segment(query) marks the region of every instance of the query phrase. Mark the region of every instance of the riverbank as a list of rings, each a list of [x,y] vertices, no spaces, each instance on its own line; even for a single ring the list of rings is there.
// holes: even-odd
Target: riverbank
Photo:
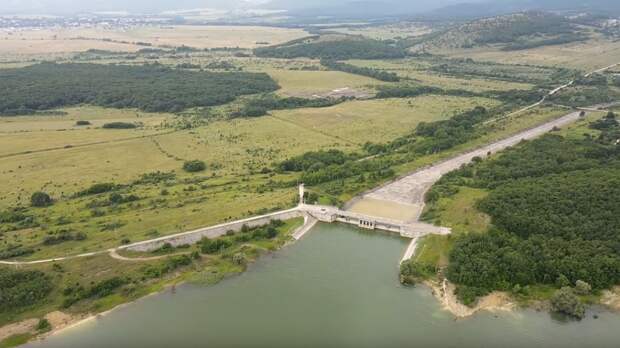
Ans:
[[[445,279],[441,282],[429,279],[423,283],[430,288],[434,296],[439,302],[444,310],[449,312],[457,319],[461,319],[469,317],[481,311],[497,312],[500,311],[512,311],[518,308],[516,304],[507,293],[501,292],[494,292],[479,299],[475,306],[471,307],[461,304],[454,293],[455,286]]]
[[[245,271],[247,265],[253,263],[261,256],[284,247],[294,240],[293,235],[305,226],[302,218],[295,218],[284,222],[281,226],[276,229],[279,233],[272,239],[259,239],[232,245],[227,252],[216,255],[205,254],[196,258],[188,265],[150,281],[134,283],[128,293],[121,292],[112,294],[111,299],[105,298],[91,300],[86,298],[86,303],[77,303],[77,309],[73,308],[69,311],[53,311],[42,316],[34,314],[29,318],[0,327],[0,347],[10,347],[20,345],[29,341],[44,339],[68,328],[76,326],[101,317],[144,298],[158,294],[183,283],[190,282],[212,285],[232,276]],[[96,257],[109,257],[114,260],[121,260],[135,265],[147,267],[154,262],[165,262],[168,258],[189,257],[190,250],[181,254],[177,253],[172,249],[170,254],[151,256],[147,253],[145,258],[137,254],[129,257],[99,255]],[[37,325],[41,318],[47,319],[51,327],[51,331],[43,332],[37,330]],[[228,260],[235,255],[242,255],[243,260]],[[49,301],[58,302],[55,298]]]

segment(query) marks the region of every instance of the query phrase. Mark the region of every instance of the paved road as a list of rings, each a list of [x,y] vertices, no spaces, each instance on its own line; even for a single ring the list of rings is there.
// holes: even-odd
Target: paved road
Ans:
[[[394,182],[390,183],[363,196],[364,197],[407,205],[416,210],[416,220],[418,220],[424,206],[424,196],[428,189],[445,174],[459,168],[464,164],[468,163],[475,157],[485,157],[490,153],[494,153],[517,144],[521,141],[527,139],[532,139],[550,131],[555,127],[561,127],[571,123],[579,119],[579,112],[573,112],[562,117],[522,132],[518,134],[491,144],[470,152],[462,154],[458,156],[426,168],[417,171]]]
[[[363,196],[379,200],[388,201],[411,206],[416,212],[416,221],[418,220],[424,206],[424,194],[443,175],[458,168],[463,164],[470,162],[473,157],[485,157],[489,152],[493,153],[514,145],[525,139],[535,138],[549,131],[555,127],[560,127],[573,122],[579,118],[579,112],[574,112],[557,119],[471,152],[466,153],[427,168],[415,172],[407,176],[379,188]],[[212,238],[225,234],[228,227],[246,223],[250,224],[257,221],[283,215],[294,214],[298,212],[297,208],[288,210],[205,228],[144,241],[117,248],[69,256],[31,261],[4,261],[0,260],[0,264],[7,265],[29,265],[47,263],[75,259],[108,253],[116,259],[129,261],[134,259],[124,258],[115,251],[124,249],[135,250],[149,250],[171,240],[174,244],[184,244],[206,236]],[[619,65],[620,63],[618,63],[587,73],[585,77],[604,71]],[[555,89],[547,95],[550,96],[572,85],[574,80]],[[518,111],[519,112],[529,109],[541,104],[547,96],[542,100],[530,106]],[[302,232],[298,237],[299,239],[308,229]]]

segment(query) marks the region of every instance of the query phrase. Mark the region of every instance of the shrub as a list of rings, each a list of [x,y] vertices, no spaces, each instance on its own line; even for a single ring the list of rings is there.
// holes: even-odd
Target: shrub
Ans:
[[[78,120],[75,125],[78,126],[84,126],[91,125],[91,122],[84,120]]]
[[[37,324],[36,329],[36,330],[41,333],[50,331],[52,328],[52,327],[48,320],[44,318],[42,318],[42,320],[41,318]]]
[[[133,123],[121,122],[110,122],[112,123],[107,123],[103,125],[104,130],[105,129],[132,129],[137,128],[137,125]]]
[[[186,161],[183,166],[183,169],[187,172],[198,172],[203,171],[206,169],[206,165],[203,161],[197,160],[193,160],[191,161]]]
[[[38,303],[47,297],[52,290],[52,283],[50,278],[42,272],[38,271],[16,271],[5,268],[0,268],[0,295],[0,313],[11,309],[28,307]]]
[[[585,316],[585,307],[571,288],[567,287],[563,287],[555,292],[551,300],[552,309],[556,312],[562,313],[576,318],[581,319]]]
[[[204,254],[214,254],[223,250],[231,246],[233,242],[223,239],[217,239],[213,240],[205,238],[200,242],[201,246],[201,252]]]
[[[119,186],[112,183],[97,183],[84,190],[77,193],[77,196],[83,196],[94,195],[108,192],[116,190]]]
[[[575,292],[576,294],[584,296],[590,294],[592,288],[590,284],[581,280],[577,280],[575,286]]]
[[[51,198],[47,193],[39,191],[32,194],[31,199],[31,205],[34,207],[44,207],[52,205],[53,202]]]

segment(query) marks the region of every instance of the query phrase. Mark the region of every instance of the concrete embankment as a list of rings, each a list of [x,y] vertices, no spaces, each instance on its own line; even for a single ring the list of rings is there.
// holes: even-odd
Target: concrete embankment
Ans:
[[[238,232],[242,229],[244,225],[250,228],[263,226],[274,220],[286,220],[303,216],[305,214],[297,208],[273,213],[249,218],[232,222],[181,233],[141,242],[139,242],[117,248],[120,250],[127,250],[145,252],[156,250],[166,243],[176,246],[190,244],[195,244],[205,237],[210,238],[216,238],[224,235],[229,231]]]
[[[299,227],[292,235],[292,236],[295,240],[299,240],[300,239],[315,226],[318,222],[318,220],[312,216],[306,215],[304,218],[304,222],[303,226]]]

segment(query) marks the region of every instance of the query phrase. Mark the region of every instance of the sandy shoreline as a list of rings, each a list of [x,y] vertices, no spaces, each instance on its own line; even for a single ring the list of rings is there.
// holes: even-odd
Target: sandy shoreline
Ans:
[[[469,317],[480,311],[486,311],[493,312],[504,311],[506,312],[515,310],[518,306],[512,300],[508,294],[503,292],[494,292],[479,299],[474,307],[469,307],[459,302],[454,292],[456,286],[444,279],[444,282],[426,281],[424,284],[431,288],[433,294],[440,303],[443,309],[454,315],[456,319],[460,319]]]

